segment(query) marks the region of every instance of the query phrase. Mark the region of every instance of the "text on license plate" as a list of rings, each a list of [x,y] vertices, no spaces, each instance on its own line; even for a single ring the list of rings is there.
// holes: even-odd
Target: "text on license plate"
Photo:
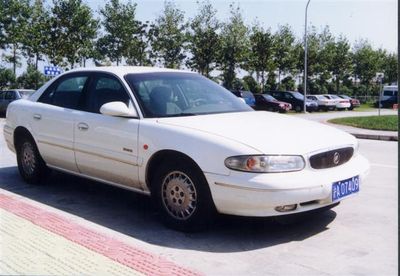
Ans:
[[[354,176],[354,177],[336,182],[335,181],[332,185],[332,201],[335,201],[344,197],[351,194],[359,192],[359,176]]]

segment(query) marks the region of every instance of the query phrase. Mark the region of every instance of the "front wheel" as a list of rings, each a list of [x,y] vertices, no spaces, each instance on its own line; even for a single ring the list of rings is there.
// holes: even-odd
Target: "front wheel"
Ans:
[[[18,168],[21,176],[27,182],[33,184],[38,184],[49,174],[49,170],[41,156],[39,152],[35,143],[32,138],[24,137],[19,142],[16,147]]]
[[[301,112],[302,110],[302,109],[298,104],[295,108],[296,113],[297,112]]]
[[[167,226],[173,229],[186,232],[190,232],[203,230],[212,220],[215,213],[215,209],[207,182],[202,172],[196,166],[187,164],[187,162],[180,162],[173,164],[163,164],[158,170],[152,182],[152,193],[162,219]]]

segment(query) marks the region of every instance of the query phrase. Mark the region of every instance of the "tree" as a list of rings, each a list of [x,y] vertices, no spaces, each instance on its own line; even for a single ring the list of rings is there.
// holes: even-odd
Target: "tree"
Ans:
[[[386,83],[390,84],[395,82],[398,81],[398,58],[397,54],[393,53],[389,53],[389,54],[386,53],[383,60],[382,64],[382,68],[384,73],[384,83]]]
[[[165,1],[163,12],[150,27],[149,34],[152,50],[152,58],[163,65],[168,68],[179,68],[185,57],[184,51],[185,35],[185,31],[186,27],[184,23],[184,13],[176,7],[173,1]]]
[[[17,82],[18,87],[28,89],[37,89],[41,86],[46,82],[46,77],[40,72],[32,65],[28,65],[27,70],[20,76],[16,79],[16,84]]]
[[[343,81],[346,76],[348,76],[351,71],[351,62],[350,49],[350,45],[348,41],[345,37],[341,36],[336,41],[332,43],[330,42],[327,48],[331,48],[332,56],[327,66],[329,71],[331,72],[334,78],[335,84],[335,89],[336,93],[339,93],[339,89],[340,81]]]
[[[276,65],[278,72],[278,83],[281,84],[281,74],[286,74],[292,71],[295,67],[295,62],[296,62],[294,54],[294,49],[295,37],[292,30],[288,25],[279,26],[279,27],[273,38],[274,42],[274,61]]]
[[[246,61],[246,57],[249,45],[248,30],[243,21],[242,12],[238,6],[236,9],[232,3],[230,6],[230,17],[228,22],[223,25],[221,36],[221,46],[219,56],[219,69],[223,71],[223,83],[226,88],[231,89],[233,86],[233,82],[236,78],[236,74],[235,70]]]
[[[94,19],[90,8],[80,0],[54,0],[54,5],[51,11],[50,17],[47,23],[48,39],[49,44],[46,47],[48,56],[53,64],[65,67],[69,64],[71,68],[74,68],[75,64],[80,61],[81,56],[85,54],[97,35],[98,21]]]
[[[49,15],[48,11],[44,8],[42,0],[35,0],[32,6],[30,7],[31,11],[31,16],[28,18],[27,31],[23,38],[23,48],[25,57],[29,60],[27,60],[28,65],[33,64],[36,70],[38,69],[38,62],[42,59],[42,55],[45,51],[46,39],[46,23],[49,19]],[[31,60],[34,59],[34,61]]]
[[[7,88],[12,86],[13,83],[15,83],[15,75],[11,69],[0,67],[0,90]]]
[[[105,34],[97,41],[97,48],[101,56],[105,57],[119,65],[125,56],[127,63],[135,65],[137,64],[142,65],[146,63],[147,57],[146,52],[147,44],[144,40],[147,25],[144,24],[136,19],[136,3],[129,2],[123,5],[119,0],[111,0],[111,2],[107,3],[104,8],[99,11],[103,18],[102,22]]]
[[[261,91],[263,91],[265,85],[266,73],[275,70],[274,55],[274,39],[271,33],[270,29],[264,30],[259,24],[255,24],[249,37],[250,43],[250,50],[248,56],[248,63],[245,67],[250,71],[254,71],[256,73],[257,79],[261,78]]]
[[[374,51],[368,41],[364,40],[360,40],[354,47],[353,57],[354,71],[355,79],[359,80],[361,84],[365,85],[366,89],[364,94],[367,95],[370,89],[371,82],[376,75],[379,69],[380,65],[380,58],[378,52]]]
[[[2,48],[11,49],[11,55],[6,56],[6,61],[13,64],[13,70],[14,76],[16,73],[16,69],[19,64],[20,56],[20,48],[23,42],[24,35],[26,34],[27,22],[27,18],[29,18],[29,0],[0,0],[0,45]]]
[[[191,68],[195,69],[201,74],[208,77],[210,76],[210,72],[215,68],[218,57],[218,53],[220,45],[220,40],[217,33],[220,27],[220,24],[216,18],[216,11],[208,0],[204,0],[200,5],[198,14],[191,20],[190,27],[188,34],[188,41],[189,43],[188,48],[190,51],[191,55],[186,64]]]
[[[246,75],[248,76],[243,77],[243,83],[244,89],[252,92],[253,93],[260,93],[261,91],[261,89],[259,85],[255,79],[250,75]]]

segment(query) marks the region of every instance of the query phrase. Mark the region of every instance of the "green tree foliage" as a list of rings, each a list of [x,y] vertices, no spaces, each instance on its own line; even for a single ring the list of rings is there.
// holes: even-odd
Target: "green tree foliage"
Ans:
[[[261,88],[260,86],[255,79],[250,75],[246,75],[248,76],[243,77],[243,86],[245,90],[250,91],[253,93],[261,93]]]
[[[292,72],[296,65],[296,59],[294,50],[295,44],[295,37],[290,27],[286,25],[279,27],[277,31],[274,35],[274,61],[276,65],[278,72],[278,83],[281,84],[281,74],[287,74]]]
[[[220,40],[217,33],[220,27],[220,24],[216,18],[216,11],[208,0],[204,0],[199,7],[199,12],[189,24],[188,39],[188,48],[191,54],[191,55],[186,63],[187,66],[196,70],[201,74],[208,77],[210,76],[210,72],[215,68],[218,57],[218,53],[220,45]]]
[[[384,78],[384,83],[390,84],[396,82],[398,77],[398,55],[393,53],[385,53],[385,55],[382,62],[382,70],[385,75]]]
[[[104,6],[104,8],[99,11],[102,16],[102,23],[104,27],[104,34],[97,42],[97,49],[101,56],[107,58],[118,65],[122,62],[123,58],[126,58],[126,62],[131,65],[143,65],[148,64],[147,50],[147,42],[145,41],[146,29],[147,25],[137,20],[136,19],[136,3],[128,2],[125,5],[118,0],[112,0]]]
[[[165,1],[163,12],[155,21],[151,26],[149,32],[149,37],[152,49],[152,59],[168,68],[180,68],[181,64],[185,57],[184,50],[184,45],[186,41],[185,31],[186,27],[184,23],[184,13],[176,7],[175,3],[171,1]]]
[[[46,78],[43,74],[36,69],[33,65],[28,65],[27,70],[16,79],[17,86],[20,88],[31,89],[37,89],[45,83],[47,79]]]
[[[266,74],[271,71],[275,70],[274,53],[274,39],[271,33],[270,29],[264,30],[257,22],[252,28],[251,33],[249,37],[250,46],[250,50],[248,54],[248,59],[247,66],[249,71],[255,72],[258,80],[260,80],[261,90],[263,90],[265,85],[266,78]]]
[[[239,7],[235,7],[232,3],[230,6],[230,17],[227,23],[223,24],[221,35],[221,46],[219,56],[219,68],[223,73],[223,85],[229,89],[233,88],[233,83],[236,77],[236,69],[240,67],[246,60],[249,46],[248,31],[247,25],[245,26],[241,11]]]
[[[16,77],[15,76],[15,75],[11,69],[0,67],[0,90],[7,88],[12,87],[15,82]]]
[[[366,86],[365,95],[367,95],[370,90],[370,86],[372,81],[375,77],[381,66],[381,62],[380,55],[377,51],[374,51],[368,41],[362,40],[355,45],[353,54],[354,74],[355,79],[360,81],[360,83]]]
[[[20,50],[27,30],[27,26],[29,15],[29,0],[0,0],[0,44],[1,48],[10,49],[12,54],[5,56],[5,60],[13,65],[13,70],[14,76],[16,73],[16,69],[20,64]]]
[[[24,54],[27,59],[27,65],[34,64],[36,71],[38,68],[38,61],[42,60],[42,56],[45,52],[46,38],[46,24],[49,20],[49,16],[48,12],[44,7],[43,0],[35,0],[32,6],[30,6],[31,12],[31,16],[28,18],[27,31],[23,37],[23,45]]]
[[[49,45],[47,45],[46,49],[51,62],[56,65],[60,65],[64,67],[70,66],[70,68],[74,68],[75,64],[81,61],[82,56],[86,54],[88,49],[97,35],[98,21],[94,19],[90,8],[80,0],[54,0],[54,5],[51,10],[51,15],[47,23],[49,37],[48,38]]]
[[[352,70],[351,65],[351,60],[350,45],[348,41],[345,37],[341,36],[334,42],[330,42],[327,47],[331,48],[330,52],[332,52],[330,61],[328,65],[328,69],[331,73],[334,78],[335,84],[335,93],[339,93],[340,82],[345,80],[345,78],[348,78],[351,71]]]

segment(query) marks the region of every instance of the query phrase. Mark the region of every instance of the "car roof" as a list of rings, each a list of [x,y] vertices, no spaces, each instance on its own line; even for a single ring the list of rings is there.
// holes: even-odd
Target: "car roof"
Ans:
[[[165,68],[154,67],[136,66],[102,66],[98,67],[93,67],[79,68],[73,69],[64,73],[81,72],[88,72],[86,71],[94,72],[92,71],[99,72],[104,72],[113,73],[117,75],[136,74],[143,73],[147,73],[170,72],[193,73],[195,73],[194,72],[182,70]]]

